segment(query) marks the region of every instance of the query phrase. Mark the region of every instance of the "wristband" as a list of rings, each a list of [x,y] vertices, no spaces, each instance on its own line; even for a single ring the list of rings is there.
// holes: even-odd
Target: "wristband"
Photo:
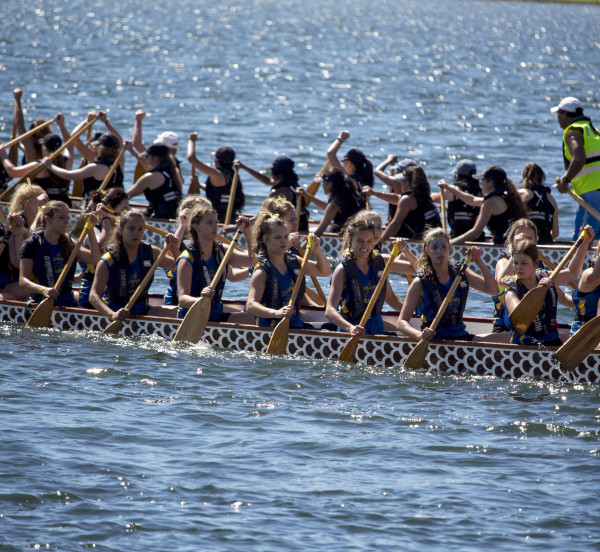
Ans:
[[[337,137],[336,140],[340,142],[340,144],[344,142],[344,139],[339,137]]]

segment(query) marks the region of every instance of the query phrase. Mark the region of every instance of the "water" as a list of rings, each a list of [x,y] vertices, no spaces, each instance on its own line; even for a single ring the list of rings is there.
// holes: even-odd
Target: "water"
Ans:
[[[334,362],[267,358],[200,346],[176,349],[156,338],[130,340],[26,329],[3,323],[0,356],[0,550],[44,549],[49,550],[344,550],[599,550],[599,388],[528,381],[511,381],[342,366]],[[422,160],[432,182],[448,177],[460,157],[503,166],[516,181],[525,161],[537,161],[552,179],[561,174],[560,129],[548,109],[568,94],[579,97],[591,117],[600,123],[597,76],[600,72],[597,6],[487,2],[319,2],[148,2],[16,1],[3,2],[3,27],[0,31],[1,133],[5,140],[12,126],[12,87],[22,86],[27,119],[63,112],[72,126],[91,109],[103,108],[125,137],[130,136],[136,108],[146,109],[145,142],[164,130],[201,133],[196,151],[205,161],[217,146],[231,144],[244,162],[259,169],[282,151],[293,157],[305,185],[324,164],[326,148],[342,127],[353,134],[346,147],[361,147],[376,163],[389,152]],[[267,189],[244,176],[249,210],[255,212]],[[569,237],[575,207],[561,195],[561,236]],[[489,302],[473,296],[471,313],[489,312]],[[245,294],[241,283],[226,293],[238,298]],[[401,297],[407,288],[395,279]]]

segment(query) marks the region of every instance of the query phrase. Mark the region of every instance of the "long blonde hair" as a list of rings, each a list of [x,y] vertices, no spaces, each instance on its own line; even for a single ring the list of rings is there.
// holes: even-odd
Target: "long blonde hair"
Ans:
[[[16,193],[13,196],[10,206],[9,211],[10,214],[22,214],[25,210],[25,206],[28,201],[37,197],[45,193],[42,187],[32,184],[24,183],[18,186]]]

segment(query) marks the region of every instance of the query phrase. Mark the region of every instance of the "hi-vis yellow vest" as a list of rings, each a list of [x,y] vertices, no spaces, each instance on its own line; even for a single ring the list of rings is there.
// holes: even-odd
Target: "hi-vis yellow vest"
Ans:
[[[600,135],[595,133],[589,120],[581,119],[573,122],[565,129],[563,137],[563,152],[566,168],[573,158],[567,146],[566,140],[566,136],[568,132],[573,130],[581,132],[584,139],[584,145],[586,157],[585,163],[581,171],[572,180],[573,189],[578,195],[595,190],[600,190]]]

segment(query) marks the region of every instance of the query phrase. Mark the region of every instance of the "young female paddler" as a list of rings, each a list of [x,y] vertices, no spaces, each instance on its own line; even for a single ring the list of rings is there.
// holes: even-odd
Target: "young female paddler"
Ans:
[[[22,289],[31,294],[33,299],[38,302],[44,298],[51,298],[55,300],[56,306],[76,306],[77,302],[73,293],[72,284],[76,268],[75,262],[71,267],[64,283],[59,292],[53,288],[73,249],[73,244],[67,233],[69,222],[69,207],[62,202],[54,200],[47,203],[42,210],[42,231],[35,233],[23,243],[20,254],[20,278],[19,282]],[[76,260],[86,263],[96,264],[100,257],[100,250],[95,236],[92,231],[89,235],[90,249],[81,248]],[[95,214],[91,214],[92,220],[96,222]]]
[[[523,335],[514,330],[511,335],[511,342],[531,345],[542,343],[547,346],[558,346],[562,344],[556,321],[557,305],[559,298],[565,294],[559,286],[567,283],[573,278],[571,265],[566,269],[561,270],[553,279],[547,277],[545,272],[538,268],[539,257],[536,244],[529,240],[521,240],[514,246],[512,253],[512,258],[515,275],[511,277],[504,277],[503,283],[507,288],[505,295],[505,306],[510,314],[530,290],[538,286],[544,286],[548,288],[543,306]],[[578,249],[571,264],[576,263],[577,276],[581,270],[589,245],[593,238],[593,231],[591,227],[587,227],[587,236]]]
[[[224,305],[221,300],[227,277],[227,269],[214,289],[210,286],[226,251],[217,240],[218,224],[217,212],[211,207],[206,205],[197,205],[189,215],[189,234],[191,239],[184,242],[185,248],[177,260],[177,268],[176,272],[179,303],[178,317],[183,319],[189,308],[197,301],[200,296],[212,298],[209,321],[253,324],[253,317],[247,313],[236,311]],[[250,267],[256,262],[256,258],[250,253],[234,251],[230,259],[230,264],[239,267]],[[249,219],[243,218],[238,220],[249,231]]]
[[[498,286],[492,273],[482,261],[481,248],[471,247],[468,252],[472,254],[472,259],[481,271],[480,275],[467,268],[444,315],[435,331],[431,330],[430,326],[458,274],[458,267],[450,258],[450,235],[441,228],[434,228],[426,231],[423,237],[424,246],[423,253],[419,259],[419,270],[408,291],[397,325],[398,330],[414,340],[451,339],[471,341],[478,338],[467,332],[462,319],[470,286],[483,293],[490,295],[498,295]],[[420,301],[422,301],[422,325],[420,330],[411,325],[411,319]]]
[[[386,333],[381,313],[383,303],[393,301],[391,286],[387,282],[378,297],[369,319],[364,327],[359,325],[360,320],[377,285],[389,256],[380,254],[376,248],[381,235],[370,217],[359,214],[344,227],[344,241],[340,261],[333,274],[326,310],[326,317],[341,330],[356,335]],[[393,271],[405,274],[414,274],[415,270],[409,261],[395,261]],[[406,248],[405,240],[399,240],[401,251]]]
[[[124,308],[131,297],[159,255],[161,250],[143,241],[145,220],[141,213],[133,211],[125,211],[121,216],[117,227],[105,253],[96,267],[96,272],[90,295],[90,302],[100,313],[109,317],[111,321],[124,320],[130,315],[176,316],[176,308],[171,306],[150,306],[148,292],[151,282],[130,311]],[[168,270],[174,268],[175,257],[179,255],[179,246],[177,238],[169,233],[165,238],[165,242],[170,248],[170,252],[164,258],[160,266]]]
[[[452,238],[451,244],[459,244],[479,238],[487,225],[492,234],[494,243],[499,244],[503,243],[505,233],[513,222],[522,218],[526,218],[526,210],[512,180],[508,179],[505,171],[501,167],[491,165],[486,167],[482,173],[472,176],[475,180],[480,180],[484,197],[477,197],[462,191],[459,187],[450,185],[441,180],[438,184],[443,192],[450,192],[458,199],[469,205],[480,208],[475,224],[470,230],[461,235]]]
[[[304,283],[300,289],[295,305],[288,305],[301,264],[302,258],[290,252],[289,230],[287,224],[276,216],[265,216],[260,224],[255,225],[254,245],[258,262],[252,274],[246,310],[256,318],[256,323],[260,326],[273,327],[284,317],[290,318],[290,328],[313,328],[304,322],[300,315],[300,308],[304,292]],[[310,276],[328,276],[331,272],[329,261],[320,248],[318,237],[312,235],[315,244],[313,250],[316,261],[308,261],[306,274]]]

